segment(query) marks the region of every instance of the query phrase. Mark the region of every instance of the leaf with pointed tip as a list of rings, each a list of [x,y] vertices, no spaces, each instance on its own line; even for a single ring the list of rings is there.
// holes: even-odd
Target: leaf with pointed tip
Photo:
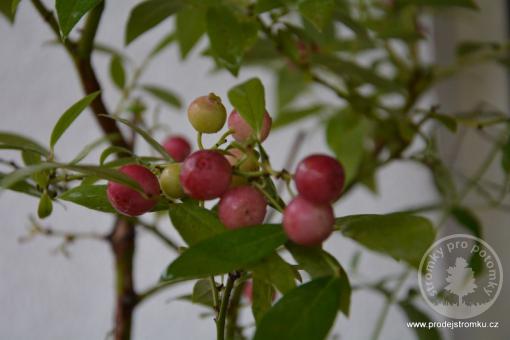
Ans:
[[[0,147],[5,148],[9,148],[18,149],[26,151],[32,151],[37,153],[41,155],[48,155],[49,151],[44,147],[35,141],[27,137],[17,134],[6,131],[0,131]]]
[[[100,92],[98,91],[88,95],[80,100],[74,104],[68,109],[63,113],[55,125],[52,131],[50,139],[50,147],[53,149],[55,145],[60,138],[67,129],[75,120],[90,104],[99,94]]]
[[[253,277],[261,280],[273,285],[283,294],[292,289],[296,286],[295,278],[296,278],[294,271],[290,264],[284,261],[277,253],[273,253],[260,261],[260,262],[250,268],[253,272]]]
[[[122,58],[117,55],[113,55],[110,61],[110,76],[113,82],[116,86],[116,87],[120,89],[124,88],[126,79],[126,74],[123,63]]]
[[[212,275],[218,275],[244,268],[257,262],[269,255],[278,247],[287,241],[281,225],[267,225],[260,225],[224,232],[204,240],[193,245],[169,265],[162,279],[165,280],[181,278],[186,279],[200,278]]]
[[[300,340],[325,339],[336,318],[340,303],[342,286],[339,278],[335,277],[323,277],[309,282],[290,291],[286,294],[266,313],[256,329],[254,340]]]
[[[228,95],[229,100],[238,112],[244,119],[254,130],[258,134],[261,128],[265,111],[265,98],[264,87],[259,78],[252,78],[238,85],[229,90]]]
[[[182,105],[178,96],[169,90],[158,86],[152,85],[145,85],[141,87],[143,88],[143,90],[150,94],[164,103],[172,107],[179,108],[181,108]]]
[[[206,11],[204,7],[189,7],[179,12],[176,17],[176,35],[180,50],[181,58],[185,59],[189,53],[204,34],[206,30]]]
[[[140,3],[134,7],[130,14],[127,24],[125,36],[125,44],[127,45],[143,34],[150,30],[175,13],[182,9],[184,1],[180,0],[148,0]]]
[[[63,36],[66,37],[70,33],[73,28],[86,13],[98,5],[98,4],[104,0],[56,0],[55,4],[57,12],[59,23]]]

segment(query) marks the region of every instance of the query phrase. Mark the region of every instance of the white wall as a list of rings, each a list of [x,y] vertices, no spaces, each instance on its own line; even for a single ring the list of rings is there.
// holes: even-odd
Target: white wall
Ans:
[[[113,287],[112,262],[107,245],[91,241],[79,242],[70,248],[72,257],[68,259],[50,252],[59,245],[59,240],[39,238],[21,246],[16,240],[26,233],[29,215],[35,213],[37,200],[16,194],[4,193],[0,202],[1,229],[0,246],[0,339],[80,340],[102,339],[112,326]],[[26,0],[20,6],[15,27],[8,26],[4,20],[0,20],[0,107],[1,129],[27,134],[42,142],[47,142],[52,126],[60,113],[82,95],[72,65],[62,50],[43,44],[54,38]],[[237,80],[225,72],[210,74],[211,62],[198,56],[197,50],[188,61],[181,63],[173,46],[157,60],[144,79],[148,82],[167,86],[177,91],[186,103],[196,96],[213,91],[225,98],[226,91],[233,85],[251,76],[260,76],[266,85],[268,102],[273,103],[273,83],[269,73],[259,70],[244,70]],[[168,299],[189,292],[189,286],[181,286],[167,291],[138,309],[134,326],[135,339],[213,339],[213,322],[209,319],[201,320],[199,316],[203,309],[180,302],[167,303]],[[403,207],[433,200],[432,186],[427,174],[418,167],[407,164],[394,164],[384,169],[379,176],[380,196],[374,196],[363,189],[358,190],[336,208],[338,214],[390,212]],[[357,292],[353,295],[351,320],[340,317],[334,331],[347,339],[365,339],[369,337],[383,301],[380,296],[370,292]],[[136,287],[146,287],[157,280],[161,271],[174,255],[144,232],[140,232],[136,257]],[[55,212],[45,224],[72,231],[92,229],[103,233],[109,230],[111,220],[109,216],[66,204],[65,208],[55,204]],[[87,143],[99,136],[99,130],[90,115],[82,115],[62,139],[56,150],[62,160],[69,160]],[[99,32],[99,40],[120,48],[124,32],[124,23],[135,0],[109,2]],[[395,262],[364,252],[361,263],[362,280],[373,280],[382,275],[399,272],[399,267]],[[297,127],[272,134],[266,144],[279,167],[282,163]],[[382,339],[413,339],[412,331],[408,330],[399,311],[391,309]],[[128,52],[139,61],[157,39],[170,30],[171,22],[167,23],[131,46]],[[333,236],[326,246],[346,266],[356,246],[340,236]],[[109,107],[113,107],[119,94],[108,84],[106,75],[108,59],[98,58],[94,60],[101,77]],[[173,130],[192,135],[192,131],[184,118],[184,112],[165,111],[163,116]],[[327,151],[321,134],[314,134],[299,154]],[[317,95],[334,100],[324,89],[317,89]],[[164,230],[175,235],[167,222]],[[89,162],[98,161],[96,154],[89,158]]]

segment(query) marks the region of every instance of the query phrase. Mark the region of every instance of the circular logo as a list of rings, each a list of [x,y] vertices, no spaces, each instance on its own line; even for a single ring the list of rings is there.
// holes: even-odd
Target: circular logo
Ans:
[[[502,266],[499,258],[492,247],[483,240],[474,236],[463,234],[455,234],[436,241],[426,252],[421,261],[418,273],[418,279],[421,292],[425,300],[432,309],[446,317],[457,319],[465,319],[474,317],[481,314],[490,308],[499,295],[502,285],[503,275]]]

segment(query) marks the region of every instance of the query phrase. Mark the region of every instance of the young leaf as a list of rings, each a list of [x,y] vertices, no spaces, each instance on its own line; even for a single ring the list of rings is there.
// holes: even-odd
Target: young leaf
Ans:
[[[49,151],[38,143],[27,137],[17,134],[5,131],[0,131],[0,146],[3,148],[11,148],[24,150],[28,151],[32,151],[44,156],[48,155]]]
[[[252,78],[245,82],[230,89],[228,95],[229,100],[239,113],[254,130],[258,134],[262,126],[263,118],[265,111],[265,99],[264,88],[259,78]]]
[[[25,167],[5,175],[0,182],[0,194],[4,189],[8,189],[14,186],[18,183],[22,181],[26,178],[34,174],[47,170],[56,168],[59,165],[55,163],[41,163]]]
[[[76,164],[80,162],[87,156],[97,147],[100,145],[109,141],[112,141],[119,137],[115,134],[111,135],[108,135],[100,137],[94,141],[89,144],[86,145],[76,156],[73,160],[71,160],[70,164]]]
[[[176,204],[172,205],[169,211],[171,222],[185,242],[190,246],[226,231],[226,229],[215,214],[209,210],[189,203],[185,203],[181,204]]]
[[[80,185],[65,192],[59,196],[59,199],[66,201],[72,202],[79,205],[95,210],[110,213],[114,213],[115,209],[111,205],[107,198],[106,190],[108,186],[104,185]]]
[[[15,184],[10,186],[10,190],[22,193],[35,197],[39,197],[41,195],[40,194],[34,186],[26,181],[22,180],[20,181],[19,181]],[[6,174],[0,172],[0,183],[1,183],[4,178]],[[2,187],[0,184],[0,185],[0,192]]]
[[[275,293],[271,284],[261,278],[254,277],[252,283],[252,312],[255,319],[258,324],[262,318],[267,311],[271,308],[273,299]]]
[[[341,296],[341,283],[339,278],[335,277],[323,277],[309,282],[292,290],[282,297],[264,316],[257,328],[254,338],[254,340],[300,340],[325,339],[335,320],[339,308]]]
[[[61,30],[64,37],[66,37],[70,33],[72,29],[87,12],[97,6],[97,5],[104,0],[56,0],[55,3],[56,9]]]
[[[163,146],[153,139],[151,135],[147,132],[131,122],[131,121],[119,117],[115,117],[107,115],[101,115],[108,118],[113,119],[126,125],[132,129],[136,132],[149,144],[157,151],[162,155],[165,160],[172,161],[172,159],[166,151]]]
[[[315,116],[320,114],[324,109],[324,105],[317,104],[309,107],[296,109],[284,109],[278,112],[278,114],[272,125],[272,129],[276,129],[281,128],[311,116]]]
[[[296,286],[295,279],[296,277],[293,268],[276,253],[273,253],[262,260],[251,268],[254,277],[273,285],[283,294],[290,290]]]
[[[335,0],[302,0],[299,5],[299,10],[302,16],[308,20],[320,31],[332,20],[333,12],[335,8]]]
[[[181,58],[185,59],[188,54],[200,39],[206,30],[206,11],[204,7],[189,7],[179,12],[176,17],[176,35],[180,50]]]
[[[110,72],[110,76],[114,84],[120,89],[124,88],[126,79],[126,75],[122,59],[117,55],[113,55],[110,62],[110,66],[109,70]]]
[[[88,95],[72,105],[69,109],[64,112],[55,125],[51,134],[50,141],[50,146],[52,150],[59,139],[67,129],[74,121],[90,104],[99,94],[99,91]]]
[[[133,8],[130,14],[127,24],[125,38],[125,45],[129,44],[141,35],[155,27],[168,17],[178,12],[184,5],[184,0],[148,0],[142,2]]]
[[[425,218],[405,213],[394,213],[385,215],[352,215],[336,219],[336,224],[345,236],[353,239],[369,249],[389,255],[398,260],[403,260],[416,268],[419,266],[422,256],[435,239],[435,231],[430,221]]]
[[[253,264],[272,253],[275,249],[286,241],[286,237],[280,225],[260,225],[251,227],[239,229],[222,233],[202,241],[192,246],[171,263],[161,279],[165,280],[178,279],[190,279],[221,274],[240,269]]]
[[[237,75],[245,52],[256,43],[258,28],[257,23],[251,19],[232,12],[227,6],[215,6],[208,9],[206,20],[206,27],[212,50],[217,61],[220,65],[228,69],[233,75]]]
[[[192,303],[198,304],[212,308],[214,306],[213,299],[213,294],[210,281],[206,279],[202,279],[197,281],[194,286],[191,298]]]
[[[141,87],[145,90],[145,91],[161,101],[167,104],[172,107],[179,108],[181,108],[182,105],[177,95],[171,92],[170,90],[162,88],[158,86],[150,85],[145,85]]]
[[[125,155],[131,156],[133,155],[132,151],[128,149],[123,147],[113,146],[109,146],[101,153],[99,161],[100,165],[103,165],[108,156],[112,154]]]
[[[37,213],[39,218],[43,219],[51,215],[53,209],[53,205],[52,201],[46,192],[44,192],[41,196],[39,202]]]

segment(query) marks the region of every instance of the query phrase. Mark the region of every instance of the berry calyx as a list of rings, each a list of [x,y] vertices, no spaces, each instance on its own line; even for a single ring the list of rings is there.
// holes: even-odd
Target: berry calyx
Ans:
[[[226,120],[226,110],[219,97],[211,93],[207,96],[202,96],[195,99],[188,107],[188,119],[196,131],[203,133],[215,133],[222,129]]]
[[[147,197],[142,196],[142,194],[123,184],[110,181],[107,187],[107,196],[109,201],[116,210],[121,213],[128,216],[138,216],[152,209],[157,204],[160,192],[160,188],[157,177],[148,169],[143,166],[135,164],[122,166],[119,171],[130,177],[139,184]]]
[[[252,138],[258,138],[254,134],[254,130],[235,109],[230,114],[228,118],[228,128],[234,131],[233,136],[236,141],[243,143],[248,141]],[[263,119],[262,126],[259,133],[258,140],[263,141],[268,137],[271,128],[272,122],[271,116],[265,111]]]
[[[181,136],[170,136],[164,141],[163,146],[169,155],[177,162],[181,162],[190,154],[191,150],[190,144],[187,139]]]
[[[193,153],[182,162],[180,177],[181,184],[185,193],[191,197],[198,200],[207,200],[216,198],[222,195],[229,187],[232,175],[232,170],[230,165],[226,158],[218,152],[209,150],[201,150]]]
[[[334,220],[333,208],[328,204],[317,204],[309,201],[301,196],[296,196],[288,205],[284,210],[283,223],[284,229],[289,239],[298,244],[306,246],[312,246],[319,245],[329,237],[333,230]]]
[[[326,155],[317,154],[306,157],[299,163],[294,178],[299,194],[312,202],[325,204],[334,202],[340,197],[343,189],[345,179],[345,175],[343,167],[335,158]]]
[[[260,224],[263,222],[266,214],[266,206],[267,204],[263,195],[256,188],[249,186],[242,186],[228,190],[221,198],[218,207],[218,214],[221,221],[228,229],[235,229]]]
[[[231,165],[241,171],[246,172],[250,172],[257,171],[259,168],[258,156],[254,150],[250,149],[245,152],[237,148],[233,148],[228,150],[228,154],[225,156]],[[248,182],[246,178],[242,176],[238,175],[233,175],[232,180],[231,187],[236,187],[245,184]]]
[[[181,164],[177,163],[172,163],[167,166],[162,172],[159,178],[161,188],[164,194],[171,198],[181,198],[185,196],[185,194],[180,182],[179,178],[181,170]]]

